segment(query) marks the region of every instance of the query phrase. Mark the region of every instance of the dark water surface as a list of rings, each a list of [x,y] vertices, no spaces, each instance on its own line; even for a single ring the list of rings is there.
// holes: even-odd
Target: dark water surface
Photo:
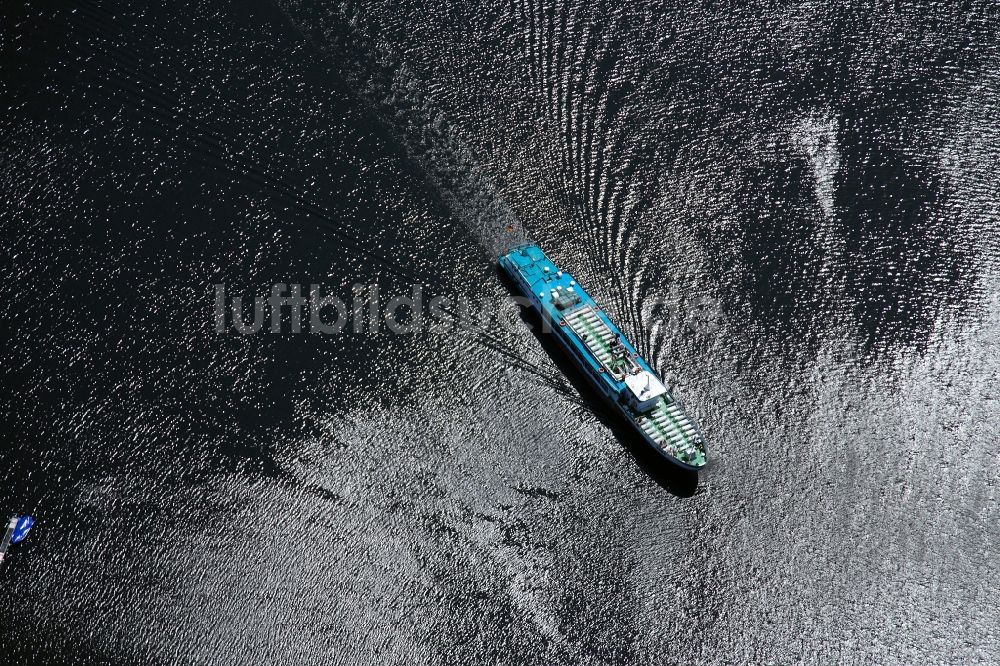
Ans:
[[[625,663],[1000,664],[1000,337],[1000,14],[993,3],[771,3],[754,8],[694,2],[655,7],[638,3],[209,2],[16,1],[4,6],[0,37],[0,224],[2,228],[2,508],[35,512],[37,525],[0,571],[0,662],[15,664],[595,664]],[[508,293],[492,269],[496,254],[525,236],[536,240],[594,294],[685,401],[710,440],[712,467],[695,481],[635,458],[632,447],[517,314],[457,332],[440,326],[411,335],[216,333],[213,284],[249,301],[278,283],[317,284],[346,297],[356,283],[398,296],[420,283],[428,294],[496,301]]]

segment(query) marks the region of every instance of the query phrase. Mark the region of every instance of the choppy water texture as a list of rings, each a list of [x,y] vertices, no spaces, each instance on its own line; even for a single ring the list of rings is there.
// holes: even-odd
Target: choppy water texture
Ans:
[[[788,3],[757,6],[515,0],[511,3],[235,1],[176,3],[35,0],[6,6],[0,31],[3,380],[2,507],[36,512],[37,526],[0,571],[0,651],[16,664],[590,664],[637,663],[1000,664],[998,473],[1000,422],[1000,209],[1000,18],[993,3]],[[212,317],[214,283],[242,296],[266,295],[273,283],[322,284],[340,294],[357,282],[402,295],[415,280],[434,293],[497,299],[507,293],[491,269],[498,250],[531,236],[587,286],[664,375],[703,426],[714,461],[697,482],[636,462],[626,437],[607,425],[523,321],[512,316],[498,330],[410,335],[218,335]]]

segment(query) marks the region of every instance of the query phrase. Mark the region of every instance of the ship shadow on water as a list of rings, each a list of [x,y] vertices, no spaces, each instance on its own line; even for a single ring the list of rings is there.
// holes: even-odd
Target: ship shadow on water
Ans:
[[[665,490],[678,497],[691,497],[697,491],[699,473],[681,468],[664,459],[645,442],[625,419],[608,407],[603,397],[553,337],[544,332],[540,315],[533,308],[519,307],[519,315],[564,376],[580,396],[580,403],[590,411],[598,421],[607,427],[622,446],[632,457],[643,472]],[[519,293],[511,278],[498,269],[496,274],[503,285],[513,294]]]

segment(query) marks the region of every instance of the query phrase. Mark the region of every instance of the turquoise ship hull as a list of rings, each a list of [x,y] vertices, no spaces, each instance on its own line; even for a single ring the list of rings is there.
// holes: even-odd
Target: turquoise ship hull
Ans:
[[[614,324],[570,274],[561,270],[535,245],[522,245],[499,257],[499,264],[526,299],[525,305],[535,310],[540,317],[544,328],[556,338],[571,360],[598,392],[634,429],[651,448],[663,458],[684,469],[698,472],[707,462],[707,450],[703,435],[683,407],[665,388],[655,372]]]

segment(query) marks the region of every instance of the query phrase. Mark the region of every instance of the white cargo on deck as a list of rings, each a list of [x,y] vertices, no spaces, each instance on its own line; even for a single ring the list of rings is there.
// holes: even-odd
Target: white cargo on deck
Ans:
[[[634,407],[639,411],[647,411],[655,407],[660,397],[666,393],[666,389],[656,376],[646,371],[642,371],[636,374],[628,375],[625,379],[625,383],[631,393],[630,397]]]

